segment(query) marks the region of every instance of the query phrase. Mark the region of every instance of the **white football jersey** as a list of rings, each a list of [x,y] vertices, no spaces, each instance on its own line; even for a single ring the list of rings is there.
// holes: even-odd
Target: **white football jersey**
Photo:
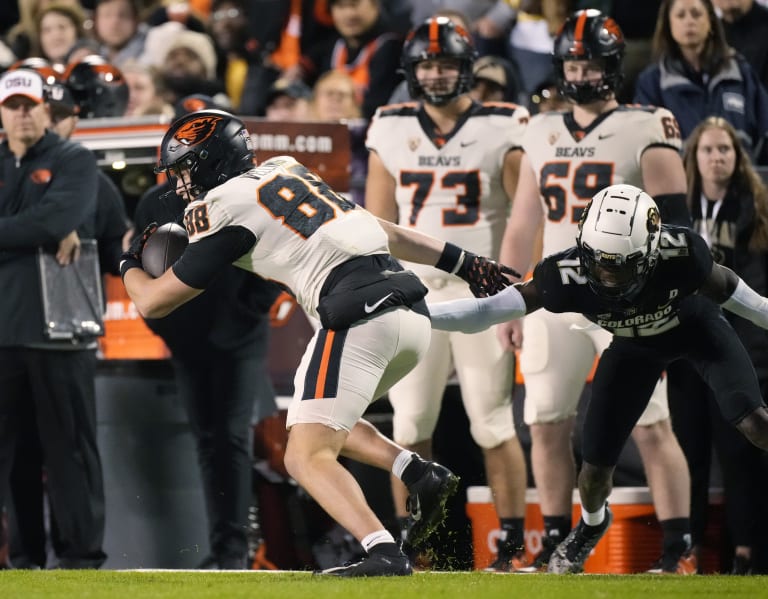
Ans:
[[[640,163],[643,152],[651,146],[669,146],[679,151],[681,144],[679,129],[672,113],[666,109],[647,106],[622,105],[612,111],[600,116],[584,131],[579,128],[570,112],[553,112],[539,114],[532,118],[525,134],[523,146],[537,175],[545,219],[543,246],[543,256],[561,251],[575,244],[578,231],[578,224],[584,209],[594,194],[604,187],[623,183],[643,187],[642,173]]]
[[[509,150],[521,147],[523,135],[529,116],[526,108],[506,103],[476,104],[465,113],[449,135],[440,135],[422,107],[417,102],[381,107],[376,113],[369,128],[366,144],[369,149],[376,152],[387,170],[395,179],[399,224],[412,227],[481,255],[497,258],[510,203],[502,185],[502,170],[505,156]],[[408,264],[409,268],[424,276],[433,276],[438,272],[431,266]]]
[[[208,192],[204,197],[189,204],[185,213],[185,220],[192,244],[230,226],[243,226],[252,232],[257,240],[251,251],[237,260],[234,265],[259,275],[282,283],[292,290],[298,302],[308,314],[315,317],[321,288],[333,268],[355,256],[388,253],[387,235],[373,215],[337,194],[322,180],[291,157],[283,156],[270,159],[244,174],[234,178]]]

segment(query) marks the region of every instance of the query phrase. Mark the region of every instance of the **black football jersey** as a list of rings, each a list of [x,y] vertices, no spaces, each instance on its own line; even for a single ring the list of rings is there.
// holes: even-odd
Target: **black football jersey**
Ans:
[[[538,264],[534,271],[534,282],[544,308],[552,312],[579,312],[606,330],[623,337],[652,337],[672,330],[685,321],[685,311],[681,309],[683,300],[696,292],[708,277],[712,268],[712,258],[705,242],[698,234],[687,228],[663,224],[660,237],[660,255],[656,266],[640,293],[630,301],[605,299],[592,291],[585,276],[581,274],[578,250],[574,247],[547,257]]]

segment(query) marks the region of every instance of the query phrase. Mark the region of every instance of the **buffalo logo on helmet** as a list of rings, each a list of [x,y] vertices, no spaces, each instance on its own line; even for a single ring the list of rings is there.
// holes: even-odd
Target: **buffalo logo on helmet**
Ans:
[[[652,206],[648,208],[647,219],[647,229],[649,233],[655,233],[659,231],[661,221],[659,212],[656,206]]]
[[[185,146],[194,146],[204,142],[211,137],[215,130],[218,122],[222,120],[220,116],[201,116],[186,123],[179,128],[174,135],[174,138]]]

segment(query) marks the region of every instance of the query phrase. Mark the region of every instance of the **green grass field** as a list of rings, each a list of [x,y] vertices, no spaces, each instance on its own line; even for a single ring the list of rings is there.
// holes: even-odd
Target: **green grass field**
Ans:
[[[205,598],[292,599],[296,598],[383,599],[417,598],[422,599],[543,599],[556,598],[579,599],[629,599],[745,597],[750,599],[768,596],[768,577],[691,576],[687,577],[638,575],[626,576],[583,575],[579,576],[519,575],[500,575],[477,572],[447,573],[418,573],[411,577],[340,580],[314,577],[310,573],[135,571],[0,571],[0,599],[72,598],[77,599],[180,599]]]

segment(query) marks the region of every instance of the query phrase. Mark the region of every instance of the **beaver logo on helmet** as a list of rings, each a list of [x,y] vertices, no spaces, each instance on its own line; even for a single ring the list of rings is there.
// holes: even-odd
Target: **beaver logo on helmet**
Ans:
[[[195,146],[207,140],[214,132],[216,128],[216,124],[221,120],[221,117],[215,116],[201,116],[186,123],[175,132],[174,138],[178,141],[186,146]]]

